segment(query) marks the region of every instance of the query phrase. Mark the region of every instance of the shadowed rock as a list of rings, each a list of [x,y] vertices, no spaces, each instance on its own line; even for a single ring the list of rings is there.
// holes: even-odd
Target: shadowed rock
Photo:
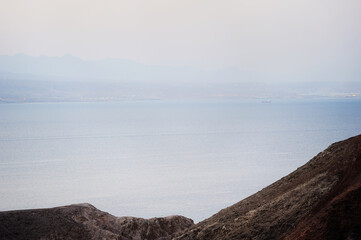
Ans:
[[[128,217],[116,217],[101,211],[89,204],[78,204],[68,206],[45,209],[10,211],[0,213],[0,239],[58,239],[102,239],[137,240],[144,239],[153,240],[170,239],[172,235],[189,227],[193,224],[193,220],[180,216],[172,216],[168,217],[147,219]]]

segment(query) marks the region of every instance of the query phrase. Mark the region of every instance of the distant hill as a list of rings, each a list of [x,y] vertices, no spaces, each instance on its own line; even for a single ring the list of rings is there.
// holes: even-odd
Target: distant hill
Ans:
[[[297,170],[253,195],[221,211],[209,218],[195,225],[192,220],[179,216],[162,218],[144,219],[128,217],[122,217],[118,218],[99,210],[88,204],[76,205],[47,209],[27,210],[0,212],[0,239],[98,239],[143,240],[160,239],[167,240],[171,239],[178,240],[237,240],[241,239],[264,240],[274,239],[297,240],[315,239],[320,240],[357,240],[361,239],[361,135],[333,144]]]
[[[60,57],[50,57],[44,56],[34,57],[22,54],[12,56],[0,55],[0,102],[41,102],[78,101],[113,101],[151,99],[230,99],[253,98],[263,99],[276,98],[348,97],[361,97],[361,82],[349,82],[342,80],[334,82],[321,81],[317,82],[304,79],[279,82],[277,77],[265,74],[246,71],[233,67],[215,70],[206,70],[188,67],[159,66],[147,65],[124,59],[85,60],[68,55]]]
[[[45,76],[47,80],[58,81],[83,81],[87,82],[98,81],[109,82],[113,81],[124,82],[134,81],[142,83],[147,82],[151,82],[162,83],[170,81],[175,82],[179,81],[186,82],[192,82],[198,79],[209,79],[212,75],[205,71],[200,69],[188,67],[176,67],[168,66],[148,65],[129,60],[122,59],[85,60],[69,55],[65,55],[61,57],[54,57],[44,56],[34,57],[23,54],[19,54],[12,56],[0,55],[0,73],[8,73],[28,75],[43,77]]]

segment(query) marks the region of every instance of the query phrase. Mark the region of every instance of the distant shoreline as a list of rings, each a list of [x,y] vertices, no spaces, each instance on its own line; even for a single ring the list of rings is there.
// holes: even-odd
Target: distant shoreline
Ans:
[[[361,95],[359,96],[341,96],[337,97],[329,96],[315,96],[305,97],[283,98],[270,98],[265,100],[264,98],[210,98],[204,98],[182,99],[173,99],[151,98],[146,98],[124,99],[60,99],[56,100],[52,99],[26,100],[14,99],[10,99],[0,98],[0,104],[13,104],[36,103],[102,103],[131,102],[147,102],[162,101],[173,102],[182,101],[186,102],[191,101],[200,101],[198,102],[207,101],[218,101],[216,102],[225,101],[249,101],[263,103],[270,103],[282,101],[314,101],[321,100],[319,101],[328,100],[356,101],[361,100]]]

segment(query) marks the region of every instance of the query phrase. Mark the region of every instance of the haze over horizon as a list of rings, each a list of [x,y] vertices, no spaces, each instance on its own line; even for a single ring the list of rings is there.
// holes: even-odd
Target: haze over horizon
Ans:
[[[43,101],[75,101],[109,99],[166,99],[243,98],[294,98],[314,96],[329,97],[361,97],[361,2],[356,0],[342,1],[337,0],[323,1],[249,0],[207,1],[143,0],[125,1],[109,0],[105,1],[35,0],[0,0],[0,102]]]
[[[263,80],[268,82],[311,81],[360,81],[361,71],[361,2],[356,0],[344,1],[333,0],[327,1],[290,1],[282,0],[268,1],[264,0],[246,1],[170,1],[162,0],[146,1],[142,0],[128,1],[87,1],[83,0],[73,1],[18,0],[12,1],[2,0],[0,11],[0,55],[12,55],[23,53],[32,56],[61,56],[68,54],[87,60],[114,58],[134,61],[142,64],[175,67],[187,67],[213,71],[232,67],[241,71],[265,76]]]

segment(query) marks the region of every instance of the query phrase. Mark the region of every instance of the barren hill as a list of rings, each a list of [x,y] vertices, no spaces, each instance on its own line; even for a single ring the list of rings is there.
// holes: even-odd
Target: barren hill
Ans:
[[[309,162],[292,173],[267,187],[261,191],[221,211],[209,218],[193,226],[176,239],[178,240],[203,239],[215,239],[219,240],[226,239],[285,239],[289,240],[302,239],[361,239],[361,135],[343,141],[335,143],[309,161]]]
[[[193,224],[193,220],[180,216],[174,216],[159,218],[146,219],[130,217],[116,217],[101,211],[89,204],[77,204],[68,206],[46,209],[25,210],[4,212],[0,213],[0,239],[12,240],[31,239],[45,239],[50,240],[57,239],[92,240],[90,239],[144,240],[142,239],[154,240],[169,239],[172,235],[189,227]]]
[[[115,217],[109,214],[98,210],[89,204],[73,205],[62,207],[46,209],[11,211],[0,213],[0,239],[96,239],[145,240],[155,239],[164,240],[206,240],[210,239],[219,240],[248,239],[263,240],[267,239],[302,240],[310,239],[325,240],[341,239],[354,240],[361,239],[361,135],[333,144],[297,170],[255,194],[221,211],[209,218],[195,225],[191,219],[179,216],[174,216],[163,218],[144,219],[129,217]]]

